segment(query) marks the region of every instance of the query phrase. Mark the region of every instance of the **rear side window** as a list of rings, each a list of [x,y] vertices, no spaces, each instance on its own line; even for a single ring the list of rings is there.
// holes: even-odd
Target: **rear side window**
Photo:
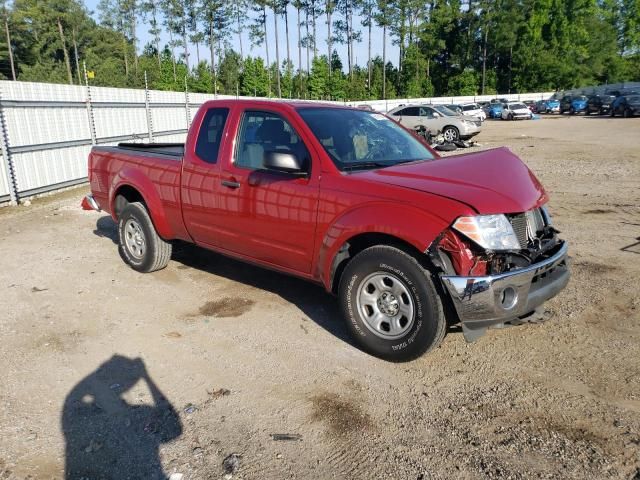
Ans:
[[[212,108],[207,111],[204,117],[197,139],[195,151],[197,156],[205,162],[213,164],[217,163],[218,154],[222,138],[222,134],[224,129],[229,110],[228,108]]]
[[[396,116],[419,116],[419,111],[418,107],[407,107],[400,111],[395,113]]]

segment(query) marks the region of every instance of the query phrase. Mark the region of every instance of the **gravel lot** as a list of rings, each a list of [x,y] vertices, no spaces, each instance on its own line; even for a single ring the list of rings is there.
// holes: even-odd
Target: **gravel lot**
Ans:
[[[32,206],[0,209],[0,363],[3,375],[0,385],[0,478],[63,479],[65,461],[91,466],[76,478],[160,478],[181,472],[184,480],[223,478],[227,466],[227,477],[250,479],[315,478],[379,479],[523,478],[640,479],[640,119],[553,117],[538,121],[488,122],[478,140],[484,148],[506,145],[522,157],[548,188],[555,224],[571,245],[573,279],[568,288],[548,305],[549,322],[493,331],[470,345],[453,328],[437,351],[408,364],[390,364],[365,355],[349,343],[334,299],[315,286],[187,246],[180,247],[166,270],[143,276],[126,267],[117,254],[114,224],[106,215],[77,208],[85,187],[33,202]],[[284,440],[271,434],[291,434]]]

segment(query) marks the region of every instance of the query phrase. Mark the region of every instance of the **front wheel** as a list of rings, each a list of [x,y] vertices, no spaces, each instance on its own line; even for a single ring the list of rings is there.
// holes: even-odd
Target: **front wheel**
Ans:
[[[351,335],[363,350],[375,356],[392,361],[406,361],[416,358],[438,346],[445,335],[446,323],[441,302],[428,271],[422,267],[414,257],[397,248],[389,246],[375,246],[363,250],[349,262],[341,278],[339,289],[339,297],[342,312]]]
[[[161,238],[157,233],[148,212],[142,203],[138,202],[127,203],[121,212],[118,220],[119,250],[122,257],[134,270],[145,273],[156,271],[166,267],[171,257],[172,245]]]
[[[444,128],[443,132],[443,136],[446,142],[453,142],[459,139],[459,131],[456,127],[452,126],[448,126]]]

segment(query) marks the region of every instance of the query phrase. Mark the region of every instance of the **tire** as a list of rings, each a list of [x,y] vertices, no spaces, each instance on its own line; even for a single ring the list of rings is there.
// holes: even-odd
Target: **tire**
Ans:
[[[441,343],[446,331],[446,322],[441,301],[432,281],[430,272],[422,267],[414,257],[397,248],[389,246],[373,246],[362,251],[348,263],[341,277],[339,288],[339,302],[348,329],[352,337],[363,350],[373,355],[387,360],[400,362],[414,359],[435,348]]]
[[[631,118],[633,116],[630,109],[628,108],[626,108],[623,112],[623,117],[626,118]]]
[[[572,106],[569,111],[570,116],[571,115],[575,115],[576,113],[575,109]]]
[[[439,151],[454,151],[458,148],[456,144],[454,143],[445,143],[441,144],[437,144],[434,148]]]
[[[167,265],[171,257],[172,245],[161,238],[157,233],[145,206],[139,202],[127,203],[118,217],[118,229],[119,251],[124,261],[136,271],[147,273],[162,269]]]
[[[452,126],[446,126],[443,130],[442,134],[446,142],[451,142],[460,138],[459,134],[459,130],[456,127]]]
[[[611,118],[615,117],[615,111],[612,107],[610,110],[609,116],[610,114],[610,117],[613,117]]]

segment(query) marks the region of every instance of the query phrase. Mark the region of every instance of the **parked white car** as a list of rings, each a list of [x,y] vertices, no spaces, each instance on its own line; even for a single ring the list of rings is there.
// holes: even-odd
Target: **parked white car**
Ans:
[[[462,104],[461,107],[463,111],[463,115],[465,115],[478,118],[481,122],[486,120],[486,114],[484,110],[476,103],[468,103],[466,104]]]
[[[503,105],[501,117],[504,120],[529,119],[532,119],[533,115],[529,109],[524,103],[518,102],[511,102]]]
[[[464,115],[460,115],[454,112],[442,105],[403,105],[389,111],[387,115],[407,128],[417,130],[426,128],[433,136],[441,132],[446,142],[469,139],[481,132],[481,121],[476,118]]]

